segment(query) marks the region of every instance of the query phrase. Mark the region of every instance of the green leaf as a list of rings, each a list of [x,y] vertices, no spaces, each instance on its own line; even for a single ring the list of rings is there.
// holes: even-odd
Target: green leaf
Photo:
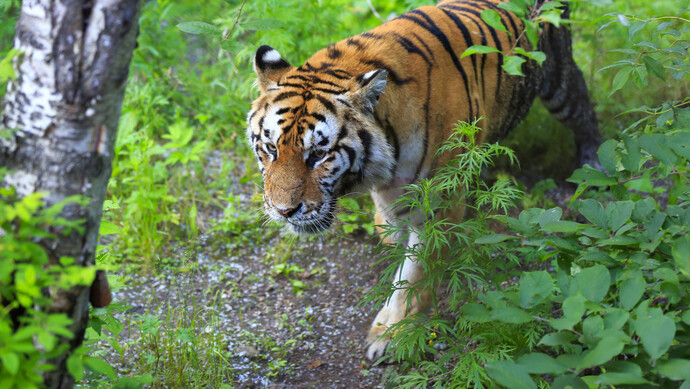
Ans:
[[[602,301],[608,291],[611,281],[610,273],[606,267],[596,263],[594,266],[583,269],[578,273],[574,277],[577,282],[580,292],[587,300],[598,303]]]
[[[472,321],[476,322],[481,323],[487,322],[491,320],[491,316],[490,312],[484,305],[475,303],[470,303],[462,306],[459,311],[463,318]]]
[[[575,325],[581,321],[586,309],[585,306],[585,299],[582,295],[576,294],[578,295],[572,295],[565,299],[562,306],[563,312],[563,317],[551,320],[552,327],[559,330],[571,330]]]
[[[15,375],[19,372],[19,358],[16,353],[8,352],[4,352],[0,355],[0,359],[3,365],[7,370],[10,374]]]
[[[659,363],[658,370],[660,374],[669,378],[673,380],[690,380],[690,360],[686,359],[671,359]]]
[[[615,92],[619,90],[625,85],[629,78],[634,68],[632,67],[624,68],[617,72],[613,79],[612,88],[608,96],[611,97]]]
[[[631,216],[634,205],[633,201],[620,201],[618,202],[611,202],[607,204],[606,211],[606,215],[608,222],[608,226],[611,230],[615,232],[629,220]]]
[[[486,9],[481,12],[481,17],[483,21],[493,28],[507,33],[511,35],[503,24],[500,16],[496,10],[490,9]]]
[[[525,3],[519,4],[515,2],[506,2],[498,4],[498,7],[501,8],[505,9],[513,13],[517,16],[521,18],[528,12],[527,4]]]
[[[218,36],[222,35],[221,29],[216,26],[212,25],[208,23],[197,21],[193,21],[189,22],[183,22],[178,24],[177,26],[181,31],[192,34],[196,34]]]
[[[544,211],[539,217],[538,223],[542,228],[546,225],[558,221],[562,215],[562,209],[559,207],[555,207]]]
[[[610,139],[600,145],[597,153],[599,161],[604,168],[612,175],[617,173],[617,157],[616,148],[618,144],[617,140]]]
[[[597,345],[592,349],[585,353],[582,363],[578,368],[578,370],[601,365],[607,362],[617,355],[623,350],[624,344],[620,339],[611,337],[605,337],[599,341]]]
[[[541,345],[551,346],[554,347],[569,344],[578,338],[570,332],[561,331],[559,332],[551,333],[544,335],[538,344]]]
[[[639,21],[632,24],[629,29],[629,40],[632,40],[633,36],[639,31],[646,25],[647,21]]]
[[[83,377],[84,373],[84,368],[83,364],[79,355],[73,354],[67,358],[66,364],[68,372],[73,376],[76,381],[80,381]]]
[[[261,31],[266,31],[280,28],[285,24],[281,21],[276,19],[265,19],[261,20],[257,20],[245,23],[241,25],[244,29],[248,30]]]
[[[640,146],[650,153],[654,157],[666,165],[672,165],[676,158],[675,154],[671,150],[666,141],[666,136],[662,134],[644,134],[638,140]]]
[[[491,317],[492,319],[507,323],[519,324],[531,321],[534,319],[531,316],[522,310],[514,307],[507,307],[503,308],[498,308],[491,311]]]
[[[525,50],[520,47],[516,47],[514,50],[515,53],[518,54],[522,55],[535,61],[540,65],[545,61],[546,57],[546,56],[543,52],[539,51],[531,51],[529,52]]]
[[[659,63],[656,59],[648,55],[647,55],[642,58],[647,70],[649,74],[651,74],[660,79],[664,81],[666,80],[665,71],[663,65]]]
[[[686,275],[690,275],[690,235],[685,235],[674,240],[672,251],[672,255],[676,265],[681,272]]]
[[[522,71],[522,64],[526,61],[524,58],[516,56],[504,56],[504,62],[502,66],[503,70],[510,75],[517,75],[524,76],[524,73]]]
[[[536,385],[529,375],[525,367],[506,361],[498,361],[486,365],[486,369],[489,376],[499,384],[512,389],[536,389]]]
[[[630,314],[626,310],[615,308],[611,308],[607,314],[604,318],[604,323],[605,329],[610,330],[615,330],[619,329],[629,320]]]
[[[626,153],[621,153],[621,161],[625,169],[631,172],[636,173],[639,169],[640,162],[641,156],[640,149],[639,145],[636,140],[629,136],[625,134],[621,134],[625,147]]]
[[[497,48],[488,46],[478,45],[474,45],[469,47],[462,53],[461,58],[468,56],[472,54],[486,54],[496,52],[501,52]]]
[[[229,40],[222,40],[221,43],[221,47],[222,49],[232,53],[236,52],[240,50],[244,47],[243,43],[236,40],[231,40],[227,39]]]
[[[49,332],[44,332],[37,333],[37,338],[39,342],[43,345],[47,352],[48,351],[52,351],[55,347],[57,344],[58,338]]]
[[[686,159],[690,159],[690,131],[685,131],[681,132],[678,132],[670,136],[669,142],[676,154]],[[684,109],[676,110],[676,120],[674,123],[674,127],[679,128],[686,128],[690,129],[690,108]]]
[[[475,243],[480,244],[493,244],[501,242],[507,240],[516,238],[516,236],[503,234],[491,234],[493,235],[489,235],[483,236],[475,240]]]
[[[106,376],[111,379],[113,379],[116,377],[115,373],[113,369],[108,362],[102,359],[93,357],[87,356],[83,357],[83,361],[87,368],[95,373],[101,374]]]
[[[601,385],[630,385],[647,384],[651,384],[651,382],[643,378],[640,373],[622,372],[609,372],[602,374],[595,378],[594,382]]]
[[[567,233],[576,232],[582,224],[576,222],[568,221],[556,221],[543,226],[542,230],[548,232],[554,232]]]
[[[571,374],[566,374],[555,379],[552,385],[551,384],[551,389],[589,389],[589,386],[579,377],[575,376]]]
[[[607,176],[604,172],[601,171],[588,166],[577,169],[567,180],[567,181],[579,184],[586,184],[592,186],[607,186],[616,184],[617,180]]]
[[[551,276],[545,271],[537,271],[533,272],[529,272],[522,275],[519,286],[519,296],[520,306],[523,308],[530,308],[537,305],[551,296],[553,291],[553,282]]]
[[[641,340],[645,350],[652,359],[657,359],[664,355],[670,346],[674,338],[676,330],[675,324],[671,318],[662,315],[657,317],[645,317],[647,316],[638,317],[635,323],[635,329]]]
[[[603,229],[606,229],[608,225],[606,214],[603,207],[601,203],[595,200],[591,199],[582,200],[579,204],[579,211],[588,221],[597,226]]]
[[[637,303],[645,292],[646,283],[639,270],[637,275],[626,279],[621,283],[620,290],[620,302],[622,307],[627,310],[631,310]]]
[[[517,361],[519,365],[523,366],[528,373],[533,374],[560,374],[566,371],[569,368],[548,355],[541,353],[531,353],[523,356]]]
[[[121,229],[120,227],[111,222],[105,221],[101,221],[101,223],[99,229],[99,233],[100,235],[104,235],[115,234],[120,233]]]
[[[546,22],[552,24],[557,27],[559,27],[562,19],[560,15],[561,15],[561,11],[559,10],[553,10],[555,11],[550,11],[541,13],[538,17],[537,20],[542,22]]]

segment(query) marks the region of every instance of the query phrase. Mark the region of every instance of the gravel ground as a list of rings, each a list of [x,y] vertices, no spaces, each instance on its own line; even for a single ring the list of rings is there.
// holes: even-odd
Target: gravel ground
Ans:
[[[308,242],[298,242],[287,264],[298,266],[302,271],[289,277],[275,273],[265,259],[265,253],[260,250],[233,255],[197,253],[195,271],[164,273],[142,285],[128,285],[114,292],[114,299],[133,307],[122,315],[155,314],[164,319],[171,308],[199,304],[207,306],[196,322],[201,326],[208,325],[221,334],[227,344],[235,388],[371,388],[380,386],[385,367],[373,366],[364,356],[364,339],[373,314],[370,307],[356,307],[366,289],[376,285],[380,267],[372,269],[375,259],[373,252],[375,244],[364,236],[354,238],[320,237]],[[290,279],[305,283],[302,293],[295,293]],[[275,364],[277,360],[285,360],[285,365],[275,371],[268,363]],[[128,370],[127,364],[120,364],[121,370]],[[270,351],[274,347],[281,348],[278,352]]]
[[[222,352],[227,352],[232,379],[229,383],[237,388],[380,388],[386,366],[373,366],[365,357],[364,339],[374,314],[371,305],[356,307],[366,290],[376,285],[383,265],[374,266],[376,239],[363,235],[338,236],[335,232],[325,235],[299,240],[289,247],[284,234],[271,238],[269,243],[257,244],[255,236],[243,239],[209,235],[203,237],[194,250],[184,245],[172,249],[169,262],[156,276],[130,277],[125,286],[114,288],[113,299],[132,308],[117,314],[125,326],[120,342],[132,344],[124,358],[119,358],[107,345],[103,345],[113,365],[124,375],[135,371],[134,363],[145,351],[146,346],[136,346],[140,332],[134,325],[143,315],[158,316],[162,321],[161,333],[166,329],[174,337],[176,319],[170,320],[170,313],[194,316],[198,334],[211,333],[221,336]],[[252,211],[256,206],[249,203],[256,186],[250,183],[240,184],[238,175],[228,187]],[[209,178],[220,168],[221,158],[217,154],[208,159]],[[209,225],[222,216],[221,209],[204,210]],[[296,269],[288,274],[275,272],[274,263],[283,263]],[[301,292],[293,288],[293,282],[302,283]]]

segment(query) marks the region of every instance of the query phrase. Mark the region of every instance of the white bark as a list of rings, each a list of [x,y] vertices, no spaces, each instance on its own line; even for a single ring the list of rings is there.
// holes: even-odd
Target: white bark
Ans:
[[[105,191],[111,171],[112,153],[127,76],[138,30],[139,0],[23,0],[14,46],[24,53],[15,59],[16,80],[10,81],[2,104],[3,112],[0,126],[14,130],[14,138],[7,140],[0,139],[0,166],[6,166],[11,172],[4,180],[15,187],[21,196],[43,190],[48,193],[45,201],[50,205],[77,193],[92,199],[87,207],[72,205],[65,208],[62,216],[71,219],[86,219],[85,233],[72,232],[69,236],[45,246],[52,261],[64,256],[73,257],[79,265],[88,266],[93,264]],[[81,287],[54,295],[50,311],[67,313],[75,322],[72,329],[76,336],[71,345],[73,349],[81,343],[88,318],[89,289]],[[51,362],[58,366],[55,371],[46,373],[45,382],[49,388],[69,388],[74,384],[64,368],[66,354]]]

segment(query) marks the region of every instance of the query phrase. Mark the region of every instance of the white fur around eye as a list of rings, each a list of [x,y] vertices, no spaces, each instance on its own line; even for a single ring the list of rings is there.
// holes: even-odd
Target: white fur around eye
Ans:
[[[276,144],[282,132],[279,124],[278,126],[278,122],[282,117],[282,115],[277,115],[276,113],[281,107],[277,107],[269,112],[265,117],[263,123],[264,128],[269,130],[270,137],[269,139],[272,143]]]

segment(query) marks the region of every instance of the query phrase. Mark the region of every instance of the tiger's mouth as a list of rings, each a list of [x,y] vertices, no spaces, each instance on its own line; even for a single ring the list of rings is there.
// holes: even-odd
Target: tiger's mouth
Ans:
[[[303,234],[307,235],[318,234],[327,230],[332,226],[335,219],[335,202],[324,207],[326,211],[317,214],[307,219],[294,219],[288,218],[285,222],[289,230],[297,234]]]

